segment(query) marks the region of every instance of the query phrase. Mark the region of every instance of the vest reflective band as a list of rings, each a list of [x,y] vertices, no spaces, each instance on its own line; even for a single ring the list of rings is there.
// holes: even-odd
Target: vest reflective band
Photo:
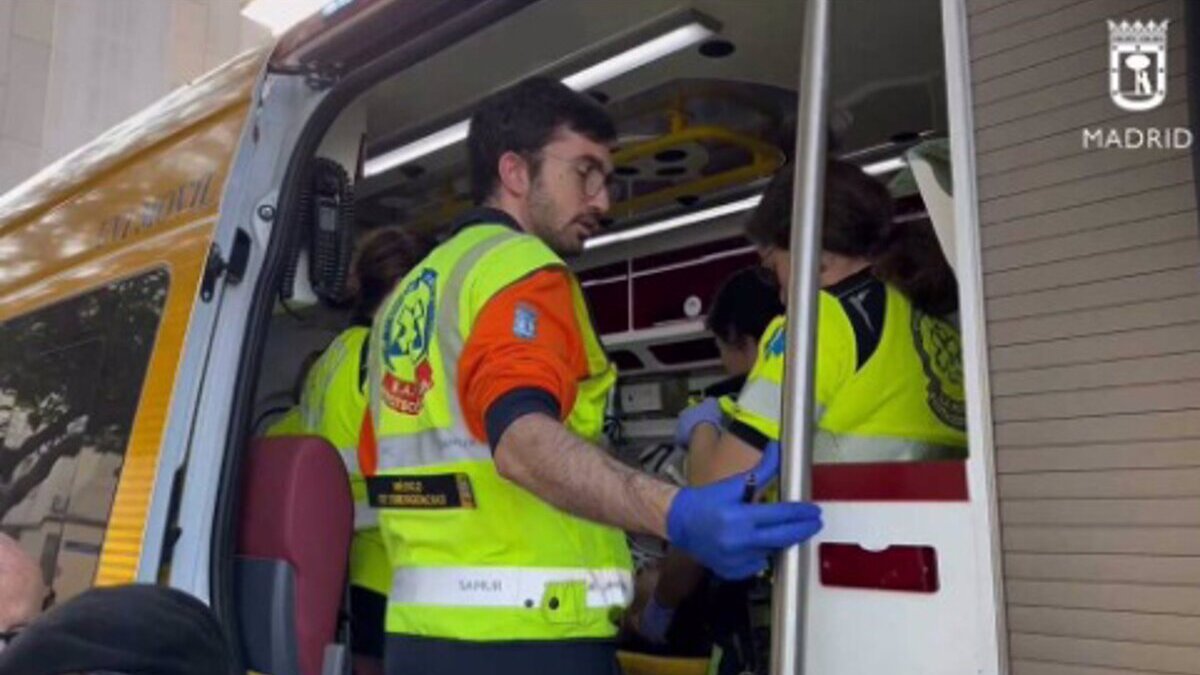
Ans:
[[[584,607],[595,609],[605,609],[615,606],[625,606],[632,600],[633,586],[632,575],[628,569],[592,570],[532,568],[411,568],[396,570],[391,597],[395,603],[440,607],[485,607],[528,608],[565,602],[560,598],[545,595],[547,590],[557,587],[571,588],[578,584],[585,584]]]
[[[845,463],[960,459],[966,456],[961,354],[958,332],[949,324],[915,310],[905,296],[888,286],[885,319],[879,345],[861,369],[855,371],[854,336],[840,303],[826,292],[819,295],[815,417],[818,429],[814,439],[814,461],[820,463]],[[786,337],[784,316],[771,322],[760,341],[758,359],[737,401],[721,400],[725,414],[773,439],[779,438]]]
[[[366,397],[360,386],[360,363],[370,332],[368,328],[357,326],[345,330],[335,338],[313,365],[306,378],[299,408],[305,432],[323,437],[337,449],[346,466],[355,507],[354,518],[355,534],[350,547],[349,577],[351,584],[372,590],[382,595],[389,591],[391,584],[391,571],[377,526],[377,515],[367,502],[366,485],[358,466],[357,449],[359,431],[366,406]]]
[[[470,225],[437,248],[401,282],[377,314],[370,345],[369,404],[374,428],[377,474],[372,480],[373,499],[378,499],[380,528],[393,570],[386,625],[389,633],[478,641],[539,640],[612,637],[617,631],[612,615],[627,604],[631,561],[622,532],[566,514],[498,475],[488,446],[473,438],[467,429],[457,397],[458,362],[477,315],[492,297],[513,283],[545,268],[566,269],[562,261],[538,239],[497,224]],[[565,425],[592,442],[601,439],[605,407],[616,377],[591,326],[582,293],[572,275],[573,292],[591,375],[582,381]]]

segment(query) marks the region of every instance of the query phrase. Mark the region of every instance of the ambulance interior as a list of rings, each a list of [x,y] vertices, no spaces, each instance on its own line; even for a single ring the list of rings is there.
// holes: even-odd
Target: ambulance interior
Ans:
[[[331,125],[317,153],[327,180],[339,186],[324,209],[353,239],[374,228],[396,225],[432,234],[469,206],[465,145],[453,132],[485,94],[534,74],[576,78],[616,119],[614,200],[604,233],[590,241],[584,255],[571,262],[584,286],[598,331],[621,375],[608,426],[611,447],[622,459],[668,478],[681,478],[681,454],[670,444],[677,413],[707,386],[724,379],[715,343],[703,322],[715,289],[730,273],[759,262],[740,230],[767,181],[793,151],[805,3],[790,0],[643,0],[633,3],[557,0],[533,3],[381,81],[352,102]],[[869,0],[840,0],[832,5],[830,153],[862,166],[892,187],[899,220],[934,230],[953,267],[953,225],[949,199],[946,101],[939,0],[886,3]],[[258,434],[294,402],[295,383],[306,355],[325,346],[348,323],[346,307],[317,298],[312,250],[296,256],[296,270],[281,290],[263,354],[253,419]],[[676,44],[639,64],[596,73],[594,66],[668,34]],[[659,555],[662,544],[638,537],[634,555],[643,559]],[[313,204],[321,203],[320,187],[313,189]]]

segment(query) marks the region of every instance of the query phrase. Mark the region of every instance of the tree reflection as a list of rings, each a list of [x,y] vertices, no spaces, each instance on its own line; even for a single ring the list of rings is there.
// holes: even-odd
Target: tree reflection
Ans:
[[[72,465],[59,470],[64,477],[47,482],[61,462],[77,457],[85,450],[107,456],[124,455],[168,289],[168,272],[155,270],[99,289],[0,324],[0,528],[16,536],[20,531],[39,528],[49,521],[66,519],[73,495],[81,489]],[[86,513],[88,520],[106,523],[113,495],[107,493],[103,513]]]

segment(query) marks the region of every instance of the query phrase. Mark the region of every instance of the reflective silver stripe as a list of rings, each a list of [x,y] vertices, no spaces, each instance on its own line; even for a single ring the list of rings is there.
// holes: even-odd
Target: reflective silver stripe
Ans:
[[[437,320],[437,329],[442,357],[443,369],[448,382],[457,383],[457,365],[464,347],[464,338],[459,330],[462,289],[467,277],[482,257],[499,246],[520,236],[518,232],[506,230],[478,243],[462,255],[451,272],[443,289],[443,293],[439,303],[439,315],[444,318]],[[463,416],[458,398],[453,393],[447,397],[449,402],[451,417],[455,425],[462,425]]]
[[[818,430],[815,437],[814,450],[814,463],[846,463],[920,461],[955,459],[964,459],[967,455],[967,448],[950,446],[898,438],[857,436],[845,434],[836,434],[823,430]]]
[[[782,390],[781,386],[764,379],[755,379],[747,382],[741,393],[736,398],[736,403],[739,408],[755,415],[777,423],[780,418],[782,402]],[[818,403],[814,403],[814,420],[819,422],[823,417],[825,408]]]
[[[357,448],[352,446],[347,448],[341,448],[338,451],[349,475],[351,476],[360,475],[360,471],[358,463]]]
[[[740,394],[737,395],[736,400],[738,407],[757,416],[770,420],[779,421],[782,403],[782,389],[780,385],[764,379],[754,379],[747,382]]]
[[[378,517],[375,509],[371,508],[367,502],[356,500],[354,504],[354,530],[372,529],[378,527]],[[361,477],[359,467],[356,447],[340,448],[339,454],[346,467],[348,474],[352,477],[357,476]]]
[[[625,607],[632,600],[632,574],[626,569],[536,568],[500,567],[475,568],[401,568],[394,572],[390,603],[445,607],[504,608],[540,608],[551,584],[578,582],[587,582],[587,608]]]
[[[357,531],[374,529],[379,527],[377,511],[366,504],[356,502],[354,514],[354,529]]]
[[[492,456],[489,448],[453,428],[449,429],[435,429],[413,434],[380,438],[378,442],[378,467],[379,471],[432,466],[463,461],[490,461]]]

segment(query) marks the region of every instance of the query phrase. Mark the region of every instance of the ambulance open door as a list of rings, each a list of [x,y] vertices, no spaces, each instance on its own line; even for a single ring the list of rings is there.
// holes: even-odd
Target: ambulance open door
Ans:
[[[805,547],[788,552],[777,565],[773,605],[772,673],[816,675],[949,675],[1002,673],[993,531],[994,520],[983,436],[973,432],[967,460],[812,465],[811,456],[815,311],[831,54],[831,0],[807,0],[801,66],[792,244],[792,286],[790,290],[787,371],[782,440],[784,455],[781,490],[785,499],[811,498],[822,505],[826,528]],[[942,2],[948,42],[946,54],[950,98],[959,93],[955,74],[963,67],[956,39],[961,9],[958,0]],[[973,368],[967,367],[968,425],[983,426],[983,404]],[[977,337],[970,326],[964,326],[963,353],[970,359]],[[962,286],[969,289],[971,266],[959,259],[955,261]],[[964,325],[977,316],[968,293],[964,293]],[[967,250],[975,239],[958,233],[957,250]],[[950,134],[963,126],[958,119]]]

